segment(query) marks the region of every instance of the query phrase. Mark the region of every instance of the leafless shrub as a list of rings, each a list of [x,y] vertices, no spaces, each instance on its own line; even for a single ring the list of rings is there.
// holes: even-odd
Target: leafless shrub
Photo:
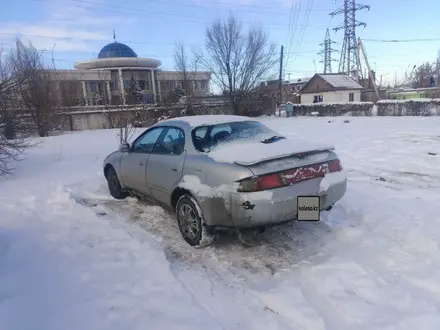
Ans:
[[[121,106],[115,109],[111,109],[107,110],[107,117],[111,128],[118,128],[117,135],[118,140],[119,144],[128,143],[134,135],[136,129],[134,123],[138,111],[135,110],[140,106],[129,108]]]

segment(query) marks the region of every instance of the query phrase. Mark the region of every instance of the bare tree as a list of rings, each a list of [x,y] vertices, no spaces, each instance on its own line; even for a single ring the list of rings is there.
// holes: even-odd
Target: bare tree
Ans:
[[[268,34],[264,32],[261,28],[251,28],[247,31],[244,30],[242,25],[232,14],[226,21],[216,20],[206,31],[206,37],[205,54],[201,53],[196,53],[196,57],[202,67],[212,72],[215,82],[229,97],[231,103],[236,114],[242,114],[242,101],[258,86],[260,82],[267,80],[273,72],[274,67],[277,62],[275,45],[269,43]]]
[[[194,91],[193,86],[193,81],[195,81],[197,70],[198,63],[197,62],[197,57],[190,59],[186,48],[183,42],[178,42],[175,47],[174,54],[174,64],[177,71],[180,77],[181,86],[188,99],[192,96]]]
[[[17,87],[24,78],[21,76],[15,76],[12,64],[8,57],[0,50],[0,175],[11,174],[14,168],[10,163],[19,159],[21,154],[24,150],[32,145],[30,139],[27,138],[28,131],[24,130],[23,119],[18,108]]]
[[[16,88],[20,77],[15,77],[13,73],[13,69],[10,62],[6,57],[2,50],[0,50],[0,126],[4,138],[11,140],[15,138],[17,129],[16,125],[18,116],[16,94]]]
[[[10,59],[13,65],[15,76],[21,76],[25,79],[19,81],[18,90],[21,105],[24,107],[30,116],[37,130],[39,136],[47,136],[52,128],[57,125],[57,110],[59,109],[57,83],[50,71],[44,65],[42,54],[35,49],[31,43],[27,47],[17,40],[17,50],[11,52]]]

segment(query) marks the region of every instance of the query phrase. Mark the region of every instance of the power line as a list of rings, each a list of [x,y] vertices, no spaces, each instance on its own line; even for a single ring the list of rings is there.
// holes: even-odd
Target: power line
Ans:
[[[284,10],[280,10],[276,8],[267,6],[247,5],[245,4],[227,3],[215,1],[210,1],[214,3],[219,3],[223,5],[229,5],[242,7],[243,11],[249,12],[262,13],[267,13],[267,11],[271,11],[276,12],[280,15],[287,15]],[[229,8],[211,7],[185,3],[174,3],[166,1],[160,0],[148,0],[151,2],[166,4],[168,6],[178,6],[194,8],[198,9],[203,8],[212,10],[217,11],[226,11],[230,12],[232,10]],[[115,5],[106,4],[93,2],[85,0],[68,0],[74,2],[88,4],[95,6],[101,6],[113,8],[127,9],[129,10],[150,12],[150,9],[144,9]],[[325,16],[325,11],[321,10],[320,12]],[[254,10],[256,9],[260,9],[262,11]],[[39,1],[37,0],[31,0],[34,1]]]
[[[308,3],[308,5],[306,9],[306,14],[305,23],[301,28],[300,34],[300,38],[296,48],[295,53],[300,49],[305,33],[308,23],[310,16],[311,9],[313,5],[314,1],[315,0],[309,0]],[[297,57],[294,57],[294,61],[295,59]]]
[[[59,51],[53,50],[54,55],[55,54],[78,55],[95,55],[99,53],[99,50],[98,52],[94,52],[90,51],[91,52],[83,51]],[[161,54],[155,53],[154,55],[150,55],[153,53],[139,53],[138,55],[158,56]],[[316,50],[308,50],[300,52],[301,54],[312,53],[316,52]],[[52,50],[44,49],[36,49],[36,51],[41,52],[52,52]],[[10,47],[4,48],[0,47],[0,49],[7,50],[15,50],[15,48],[14,47]],[[164,57],[168,56],[170,58],[174,57],[168,54],[160,57]],[[144,42],[147,43],[152,44],[149,42]],[[277,53],[278,56],[281,53]],[[303,57],[309,57],[307,56],[303,55],[305,56]],[[52,37],[55,38],[59,38],[57,37]],[[77,40],[79,39],[75,39],[73,40]],[[285,51],[284,54],[286,54]],[[142,42],[137,42],[140,43]]]
[[[298,25],[297,20],[298,22],[298,17],[301,10],[301,8],[302,0],[298,0],[300,1],[295,1],[295,7],[294,11],[293,20],[294,24],[293,31],[289,39],[289,44],[288,51],[289,55],[287,57],[285,67],[286,67],[289,65],[290,55],[292,47],[292,42],[295,38],[296,33]]]
[[[158,18],[163,18],[167,16],[175,17],[179,17],[179,22],[183,22],[198,23],[201,21],[207,22],[213,19],[202,16],[185,15],[183,19],[181,14],[155,11],[143,9],[131,9],[135,13],[131,12],[99,8],[93,8],[93,6],[88,7],[77,5],[72,5],[72,7],[83,9],[94,9],[98,11],[102,11],[119,14],[132,16],[135,15],[139,17],[149,18],[153,17]],[[283,24],[264,24],[264,26],[271,27],[275,29],[285,29],[287,25]],[[47,0],[32,0],[32,1],[48,3],[53,3],[57,4],[57,1]],[[242,21],[243,24],[248,25],[259,25],[258,23],[252,22]],[[147,15],[139,15],[139,11],[144,12],[149,14]],[[90,3],[95,6],[106,5],[104,4]],[[130,7],[125,7],[124,10],[130,10]],[[110,4],[106,6],[111,6]],[[192,19],[185,19],[190,18]],[[75,1],[71,0],[69,1]]]
[[[292,0],[290,10],[289,23],[287,45],[287,52],[290,52],[292,42],[296,29],[296,18],[298,5],[301,6],[301,0],[297,1],[296,0]],[[288,63],[289,59],[288,55],[286,61],[284,65],[286,67]],[[292,21],[294,24],[294,26],[292,26]]]
[[[362,41],[376,42],[393,43],[399,43],[418,42],[423,42],[436,41],[440,41],[440,38],[433,38],[415,39],[372,39],[366,39],[362,38]]]

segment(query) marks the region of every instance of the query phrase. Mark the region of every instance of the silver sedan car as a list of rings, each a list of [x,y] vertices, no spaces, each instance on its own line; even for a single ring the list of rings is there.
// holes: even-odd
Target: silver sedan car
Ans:
[[[157,123],[146,130],[130,144],[122,144],[118,150],[107,156],[104,162],[103,172],[108,183],[110,194],[117,199],[122,199],[130,195],[145,197],[175,212],[179,229],[186,242],[193,246],[200,245],[215,229],[226,228],[242,229],[256,227],[262,229],[268,226],[291,220],[319,220],[319,211],[330,209],[346,192],[347,180],[339,159],[331,146],[310,144],[298,139],[289,139],[270,129],[261,122],[250,117],[218,115],[205,115],[174,118]]]

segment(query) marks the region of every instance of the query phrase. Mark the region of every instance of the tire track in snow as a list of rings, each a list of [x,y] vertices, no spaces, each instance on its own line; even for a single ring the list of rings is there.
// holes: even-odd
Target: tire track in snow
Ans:
[[[174,263],[172,267],[176,276],[182,284],[188,288],[192,293],[194,298],[200,301],[198,302],[208,307],[214,317],[223,321],[227,320],[226,329],[292,329],[292,325],[285,321],[277,312],[270,308],[260,299],[251,292],[245,282],[239,285],[235,282],[229,283],[225,282],[231,274],[229,274],[224,277],[217,272],[217,269],[202,265],[194,265],[190,267],[179,267],[179,263]],[[236,315],[237,313],[241,316],[240,320],[231,319],[230,315]]]
[[[219,255],[224,252],[228,257],[237,258],[237,252],[242,261],[242,265],[234,263],[228,265],[224,278],[230,280],[235,284],[237,289],[244,291],[243,295],[237,295],[232,289],[229,296],[239,300],[245,294],[251,297],[253,293],[245,290],[251,282],[252,274],[246,272],[247,268],[246,263],[250,261],[250,267],[273,267],[275,272],[287,267],[290,271],[303,260],[314,261],[320,263],[334,256],[340,256],[359,264],[355,256],[343,255],[340,250],[354,250],[351,245],[342,248],[332,249],[328,248],[336,237],[336,232],[324,222],[316,224],[287,225],[271,229],[261,236],[256,248],[250,253],[251,249],[235,248],[220,247],[213,250],[192,250],[189,254],[187,246],[171,246],[175,240],[180,238],[176,230],[165,234],[165,240],[158,241],[137,224],[132,224],[122,219],[117,224],[136,237],[153,241],[165,252],[175,276],[192,297],[195,303],[207,313],[217,325],[223,323],[226,315],[218,312],[227,308],[222,305],[217,305],[219,297],[211,298],[209,294],[212,289],[213,284],[204,282],[203,274],[209,278],[219,278],[208,272],[195,274],[191,271],[182,271],[177,265],[176,261],[181,260],[191,267],[199,267],[199,262],[203,264],[212,257],[220,257],[220,261],[225,262],[225,256]],[[300,271],[300,283],[303,297],[322,319],[328,329],[347,329],[346,321],[329,297],[318,290],[320,284],[311,281],[309,277]],[[253,295],[261,309],[265,307],[277,315],[276,307],[270,305],[270,300],[267,305],[257,296]],[[252,254],[260,253],[262,264],[253,265]],[[179,254],[177,260],[172,254],[176,253],[183,253],[183,260]],[[372,270],[360,264],[362,268],[368,270],[372,274]],[[227,328],[234,327],[234,323],[228,323]],[[232,313],[239,308],[228,309]],[[160,230],[164,230],[171,224],[168,224]],[[257,315],[262,312],[257,308]],[[172,241],[167,241],[169,235]],[[241,284],[236,280],[241,278]],[[131,208],[132,204],[125,207]],[[210,301],[206,306],[205,301]],[[163,221],[169,220],[164,217]],[[118,203],[116,210],[120,207]]]
[[[321,247],[326,243],[317,244],[325,235],[331,233],[331,228],[323,223],[316,226],[313,223],[311,228],[305,224],[300,226],[296,223],[270,229],[271,233],[267,236],[261,235],[258,244],[256,253],[262,252],[263,265],[259,265],[268,268],[276,272],[297,265],[302,259],[318,253],[317,248]],[[210,301],[209,305],[215,305],[215,309],[209,308],[204,310],[217,320],[225,320],[225,315],[214,311],[224,309],[224,305],[219,305],[215,298],[212,302],[207,293],[210,289],[207,284],[200,286],[198,282],[204,279],[199,275],[179,270],[178,263],[170,261],[172,270],[179,281],[188,291],[199,306],[203,307],[206,300]],[[320,294],[312,283],[303,279],[304,283],[303,295],[312,308],[321,316],[328,329],[343,330],[347,328],[345,321],[324,295]],[[267,304],[258,297],[243,288],[253,280],[244,270],[249,270],[252,264],[248,266],[245,258],[241,269],[235,265],[230,265],[226,277],[232,280],[239,290],[245,290],[244,294],[254,299],[261,306],[261,310],[255,310],[258,315],[262,310],[266,312],[270,311],[280,324],[277,328],[282,324],[284,328],[290,328],[278,313],[274,307]],[[136,232],[144,230],[136,225],[130,225],[125,222],[124,227],[132,231],[134,226]],[[193,267],[198,267],[191,259],[186,261]],[[240,278],[242,283],[237,284],[237,278]],[[235,307],[229,311],[233,313],[237,308]],[[237,297],[233,290],[230,295]],[[172,249],[168,252],[173,253],[176,249]],[[249,314],[250,319],[256,317]],[[214,274],[206,274],[207,277]]]
[[[79,204],[85,207],[93,208],[97,216],[101,217],[105,217],[110,224],[115,227],[123,230],[128,233],[131,237],[135,238],[142,242],[149,241],[147,242],[152,243],[163,251],[163,247],[146,231],[134,224],[129,223],[116,214],[117,220],[101,210],[106,210],[111,211],[112,209],[102,205],[95,203],[97,201],[86,200],[72,196],[72,199]],[[179,282],[184,290],[188,292],[195,304],[205,312],[212,320],[213,324],[219,325],[221,320],[209,307],[208,309],[204,303],[203,305],[195,294],[196,290],[191,290],[180,278],[176,276],[172,262],[170,262],[170,269],[174,276]],[[217,329],[226,329],[222,326],[218,326]],[[164,252],[166,258],[165,250]]]
[[[207,267],[200,269],[200,265],[193,263],[189,263],[188,267],[182,267],[183,263],[168,257],[173,251],[169,251],[148,232],[134,223],[129,223],[116,213],[116,219],[108,214],[114,214],[113,209],[103,205],[98,204],[100,201],[87,200],[71,196],[78,204],[94,209],[96,216],[103,217],[113,226],[122,229],[132,237],[137,239],[142,242],[147,241],[153,244],[164,251],[166,257],[170,263],[170,269],[176,279],[181,285],[183,289],[187,291],[196,305],[204,311],[212,319],[212,323],[218,326],[217,329],[256,329],[257,325],[266,328],[289,329],[290,327],[278,316],[272,312],[268,315],[268,309],[260,300],[254,299],[252,307],[242,294],[237,294],[244,288],[237,285],[235,290],[226,284],[225,279],[225,274],[220,274]],[[260,316],[253,326],[248,327],[249,321],[255,319],[255,315],[261,315],[262,310],[266,314],[262,319]],[[232,273],[226,275],[235,285],[237,274]],[[246,317],[240,317],[237,321],[229,316],[240,315],[246,315]],[[218,282],[219,290],[215,287],[213,279]]]

